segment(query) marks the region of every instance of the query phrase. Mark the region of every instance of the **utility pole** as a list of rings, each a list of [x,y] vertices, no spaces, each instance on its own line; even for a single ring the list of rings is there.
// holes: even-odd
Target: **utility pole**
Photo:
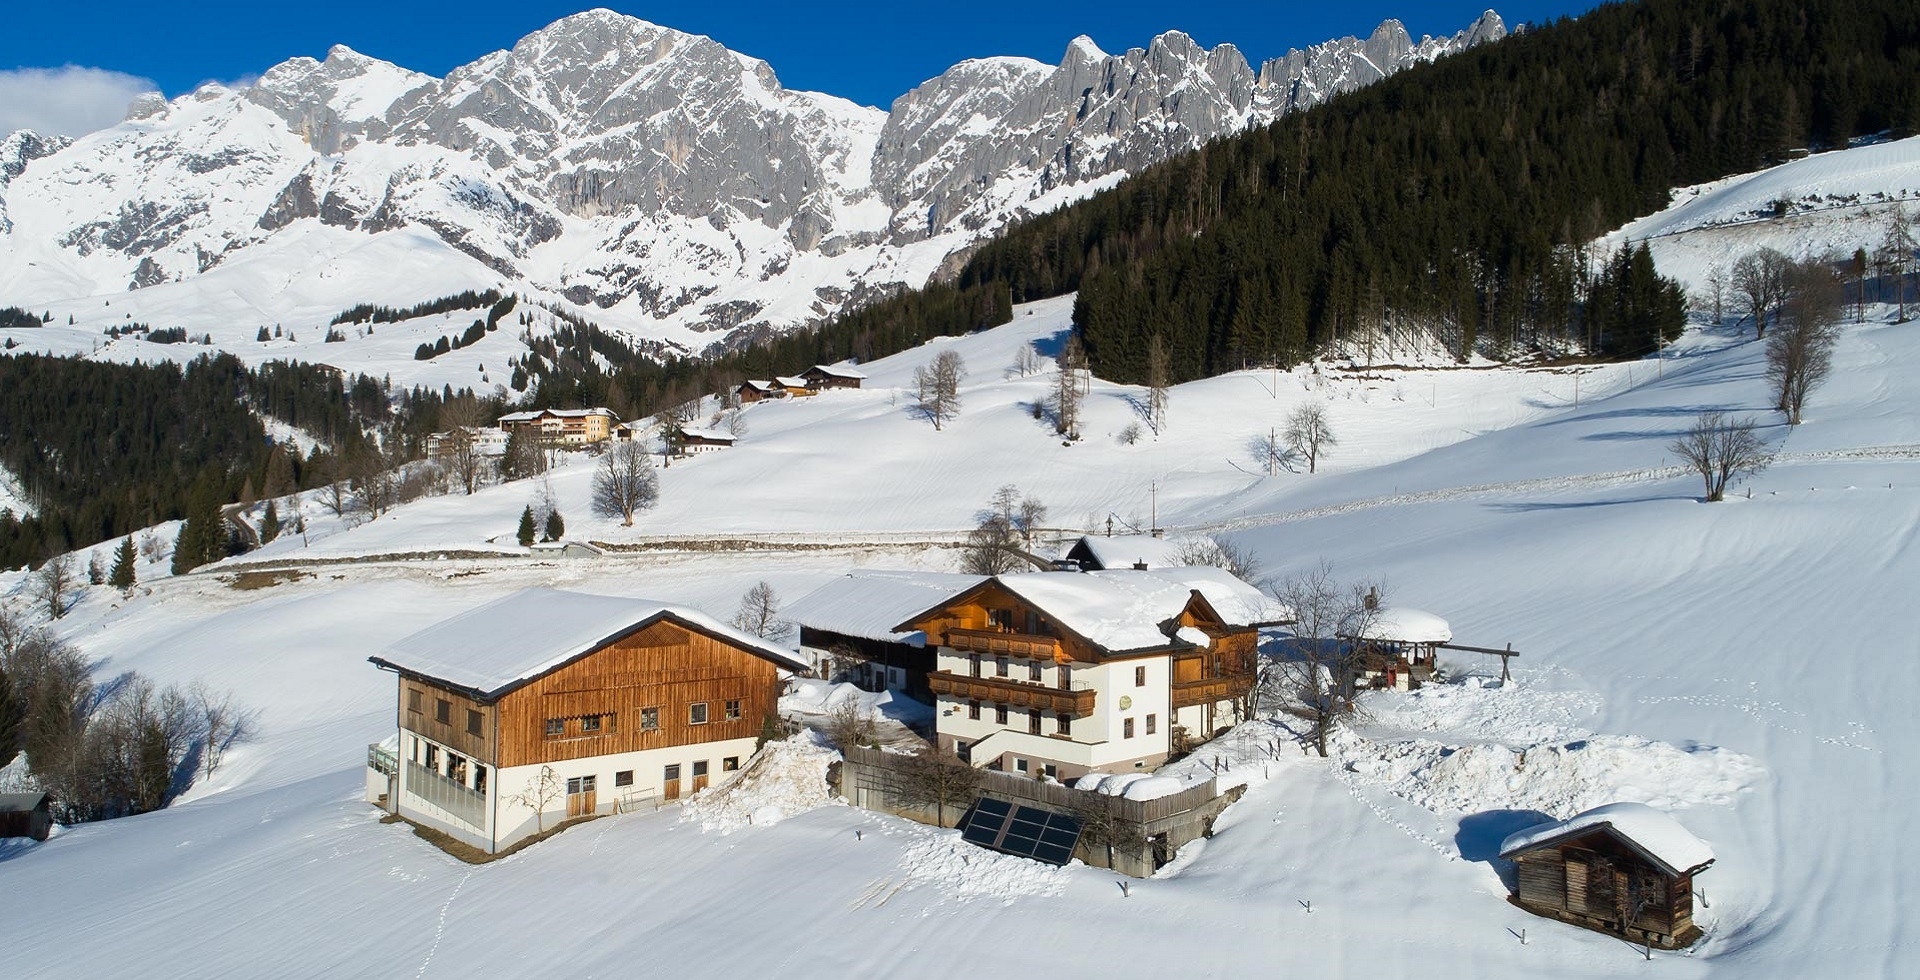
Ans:
[[[1155,537],[1160,536],[1161,530],[1157,521],[1157,481],[1150,482],[1150,534]]]

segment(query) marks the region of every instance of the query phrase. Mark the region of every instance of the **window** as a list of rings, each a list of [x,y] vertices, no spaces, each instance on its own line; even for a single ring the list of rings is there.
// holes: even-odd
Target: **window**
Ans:
[[[1042,771],[1044,776],[1049,779],[1057,779],[1058,773],[1056,765],[1048,763],[1043,765]]]
[[[485,795],[487,787],[487,770],[484,765],[476,764],[474,767],[474,780],[473,789],[478,793]]]
[[[665,765],[663,777],[664,781],[668,783],[677,783],[681,776],[681,766],[678,764]]]
[[[1135,734],[1135,726],[1134,719],[1130,717],[1123,719],[1123,738],[1132,738]]]
[[[995,677],[1009,677],[1009,659],[1005,656],[997,656],[995,665],[996,671]]]
[[[467,732],[472,735],[479,736],[483,734],[483,716],[480,711],[469,709],[467,713]]]
[[[989,611],[989,621],[992,628],[1004,632],[1013,632],[1013,610],[994,609]]]
[[[974,700],[968,702],[968,716],[970,720],[980,720],[981,716],[981,702]]]
[[[742,703],[740,699],[730,699],[725,701],[724,706],[724,716],[726,720],[739,720],[742,716]]]
[[[1146,683],[1146,666],[1139,666],[1134,669],[1134,682],[1136,687],[1144,687]]]
[[[704,760],[692,762],[692,774],[695,779],[706,777],[709,771],[709,763]]]
[[[567,782],[567,793],[571,795],[596,791],[596,776],[592,775],[570,778]]]
[[[437,773],[440,772],[439,759],[439,750],[437,746],[430,744],[426,745],[426,756],[425,767]]]
[[[970,655],[969,659],[970,667],[970,676],[977,678],[982,677],[982,659],[980,654],[976,653]]]
[[[1038,735],[1041,734],[1042,728],[1041,711],[1037,709],[1029,709],[1028,714],[1028,730],[1030,734]]]
[[[563,736],[565,733],[565,720],[558,718],[550,718],[545,720],[545,736],[550,738]]]
[[[1015,771],[1019,773],[1028,773],[1030,769],[1028,760],[1021,758],[1015,758]]]
[[[1155,714],[1149,714],[1145,716],[1145,733],[1149,735],[1155,734],[1157,717]]]
[[[581,717],[581,729],[583,734],[591,734],[598,733],[601,728],[601,716],[597,715],[589,715]]]
[[[436,699],[435,720],[442,724],[451,724],[451,702],[445,699]]]
[[[408,710],[414,713],[418,713],[422,711],[422,693],[418,690],[408,690]]]
[[[1002,725],[1006,725],[1008,721],[1009,710],[1007,704],[995,704],[995,723]]]
[[[622,771],[617,771],[614,775],[614,785],[617,787],[628,787],[633,785],[633,778],[634,774],[632,770],[626,770]]]
[[[447,777],[455,782],[465,785],[467,777],[467,762],[465,758],[449,752],[448,757]]]
[[[1056,717],[1056,733],[1062,735],[1071,735],[1071,728],[1072,716],[1067,714],[1058,714]]]
[[[659,729],[659,707],[643,707],[640,712],[640,728],[644,731],[652,731]]]
[[[1029,680],[1036,683],[1042,681],[1042,664],[1037,660],[1029,662]]]
[[[708,704],[704,702],[689,704],[689,723],[693,725],[700,725],[708,722]]]
[[[1071,686],[1072,668],[1070,664],[1061,664],[1056,671],[1056,675],[1057,687],[1061,690],[1070,690]]]
[[[1026,611],[1026,633],[1033,635],[1038,635],[1042,633],[1041,619],[1037,611],[1031,610]]]
[[[740,757],[735,756],[731,757],[725,757],[723,760],[723,771],[731,772],[739,770],[740,766]]]

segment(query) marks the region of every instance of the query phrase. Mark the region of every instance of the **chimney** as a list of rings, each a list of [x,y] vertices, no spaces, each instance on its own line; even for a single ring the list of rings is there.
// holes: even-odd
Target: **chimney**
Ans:
[[[1379,608],[1379,602],[1377,592],[1377,588],[1371,586],[1363,601],[1364,607],[1368,612],[1377,612]]]
[[[1133,569],[1143,571],[1148,570],[1149,566],[1146,562],[1137,560],[1132,566]]]

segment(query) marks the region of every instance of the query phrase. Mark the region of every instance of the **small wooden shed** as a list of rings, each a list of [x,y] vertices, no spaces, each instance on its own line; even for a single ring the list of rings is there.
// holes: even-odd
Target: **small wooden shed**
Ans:
[[[1665,813],[1644,804],[1624,802],[1593,808],[1566,820],[1544,824],[1512,834],[1501,844],[1500,857],[1515,862],[1519,873],[1515,904],[1531,912],[1664,949],[1677,949],[1695,942],[1703,933],[1692,921],[1693,877],[1713,863],[1712,849]]]
[[[0,838],[29,837],[42,842],[48,838],[53,823],[50,809],[51,797],[43,792],[15,792],[11,793],[0,793]]]

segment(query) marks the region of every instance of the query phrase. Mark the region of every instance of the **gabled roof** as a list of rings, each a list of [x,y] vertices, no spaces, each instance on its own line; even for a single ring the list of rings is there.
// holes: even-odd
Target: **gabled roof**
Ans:
[[[732,443],[737,439],[733,434],[720,430],[705,428],[683,428],[680,434],[683,439],[696,439],[708,441]]]
[[[862,373],[847,367],[823,365],[815,365],[805,373],[818,372],[825,375],[856,380],[864,380],[868,377]]]
[[[742,389],[750,389],[762,392],[770,392],[778,388],[774,383],[766,381],[754,380],[747,380],[742,383],[737,390]]]
[[[1000,575],[952,596],[895,627],[906,631],[939,609],[957,603],[990,586],[1000,587],[1046,615],[1054,624],[1107,653],[1189,648],[1199,645],[1170,634],[1168,625],[1197,601],[1229,627],[1246,627],[1290,620],[1291,611],[1224,570],[1203,566],[1154,570],[1111,570],[1087,573],[1039,572]]]
[[[734,628],[692,608],[653,600],[611,597],[547,589],[528,589],[501,598],[422,630],[394,643],[383,655],[368,658],[378,666],[435,680],[490,700],[558,668],[621,637],[664,621],[723,640],[790,670],[803,671],[809,667],[791,652]]]
[[[1549,846],[1600,830],[1609,832],[1671,876],[1697,872],[1715,861],[1710,846],[1689,832],[1668,814],[1642,803],[1618,802],[1585,811],[1566,820],[1542,824],[1510,835],[1501,844],[1500,857],[1508,860],[1523,852]]]
[[[1144,563],[1150,568],[1160,568],[1185,564],[1178,556],[1179,548],[1175,543],[1149,535],[1100,536],[1090,535],[1081,538],[1063,554],[1062,558],[1075,558],[1095,569],[1129,569],[1136,563]]]
[[[502,425],[533,421],[541,417],[545,413],[541,411],[517,411],[501,415],[497,421]]]
[[[834,579],[782,609],[782,617],[805,627],[853,637],[923,646],[926,636],[917,629],[898,630],[895,625],[983,582],[984,576],[949,573],[873,570],[859,570]]]
[[[789,376],[777,376],[774,380],[775,384],[788,388],[804,388],[807,386],[804,378]]]
[[[25,812],[35,810],[51,798],[48,793],[35,791],[19,792],[0,793],[0,812]]]
[[[1389,607],[1377,611],[1369,622],[1362,625],[1360,638],[1389,642],[1412,643],[1446,643],[1451,641],[1453,635],[1449,624],[1443,617],[1421,610],[1402,607]]]

